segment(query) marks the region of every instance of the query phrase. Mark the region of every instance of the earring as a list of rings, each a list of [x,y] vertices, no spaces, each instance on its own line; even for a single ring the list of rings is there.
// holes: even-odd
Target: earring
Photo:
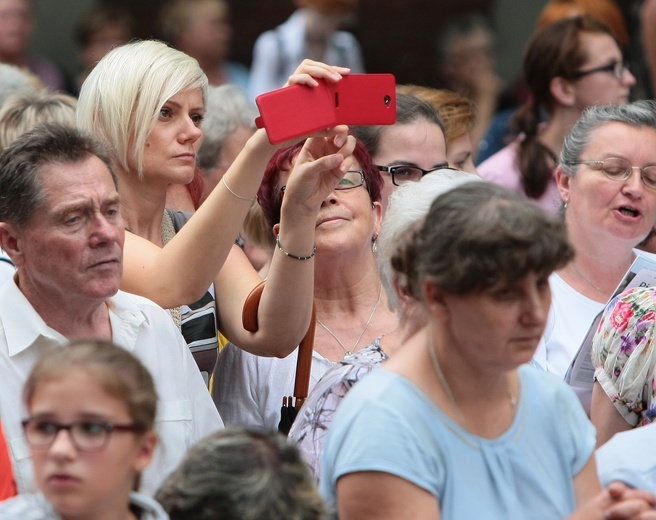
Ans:
[[[372,249],[373,253],[377,253],[378,252],[378,248],[377,241],[378,236],[377,234],[372,237]]]

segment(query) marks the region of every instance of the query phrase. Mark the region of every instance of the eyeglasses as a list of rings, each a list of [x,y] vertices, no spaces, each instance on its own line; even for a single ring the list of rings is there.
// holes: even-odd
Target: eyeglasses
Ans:
[[[365,181],[364,170],[348,170],[340,180],[334,188],[334,190],[346,190],[359,187],[363,185]],[[281,186],[281,190],[284,194],[287,185]]]
[[[434,171],[442,169],[453,169],[448,167],[448,163],[444,163],[433,168],[427,170],[414,166],[403,165],[389,166],[385,166],[377,165],[377,168],[381,171],[387,172],[391,174],[393,185],[400,186],[408,182],[417,182],[425,175]]]
[[[594,74],[600,72],[610,72],[616,80],[621,81],[625,72],[629,69],[625,61],[619,61],[615,60],[609,64],[591,69],[580,71],[575,72],[571,74],[572,79],[577,79],[583,77],[587,75]]]
[[[112,432],[118,431],[129,432],[139,432],[144,431],[144,427],[134,424],[117,424],[88,421],[78,421],[66,424],[58,423],[51,421],[35,419],[27,419],[22,422],[27,442],[33,449],[44,450],[50,447],[61,430],[67,430],[74,446],[80,451],[90,452],[102,450],[106,445]]]
[[[608,158],[608,159],[597,161],[580,161],[565,163],[565,165],[572,166],[582,164],[598,167],[594,169],[601,170],[607,178],[618,181],[623,181],[629,179],[634,169],[639,170],[642,182],[648,188],[656,190],[656,165],[650,165],[643,167],[632,166],[626,159],[620,158]]]

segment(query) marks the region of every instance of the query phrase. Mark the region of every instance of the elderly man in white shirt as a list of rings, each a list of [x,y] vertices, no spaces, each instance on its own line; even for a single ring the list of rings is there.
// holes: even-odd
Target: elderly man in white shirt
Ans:
[[[142,492],[152,495],[194,442],[220,428],[223,424],[185,342],[167,313],[149,300],[119,291],[122,272],[122,250],[125,230],[119,211],[119,198],[110,163],[97,143],[77,130],[54,124],[36,128],[5,149],[0,157],[0,245],[16,266],[17,276],[0,287],[0,410],[19,492],[35,491],[31,460],[20,422],[25,415],[20,396],[25,379],[39,356],[76,338],[93,337],[109,339],[138,356],[153,375],[159,398],[157,424],[160,446],[153,462],[142,476]]]

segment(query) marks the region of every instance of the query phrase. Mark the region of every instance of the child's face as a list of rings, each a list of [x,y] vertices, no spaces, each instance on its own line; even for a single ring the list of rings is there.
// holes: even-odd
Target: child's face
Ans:
[[[60,425],[81,422],[86,423],[84,427],[75,429],[77,443],[84,443],[94,434],[107,436],[105,446],[91,452],[78,448],[71,435],[71,430],[59,430],[49,446],[31,449],[36,483],[45,496],[62,516],[79,516],[91,519],[103,511],[128,511],[128,500],[136,474],[142,471],[150,461],[156,443],[155,434],[151,432],[144,434],[125,431],[104,432],[88,423],[128,425],[134,424],[123,401],[107,393],[98,381],[80,367],[66,373],[65,377],[39,382],[36,387],[28,407],[30,420],[44,422]]]

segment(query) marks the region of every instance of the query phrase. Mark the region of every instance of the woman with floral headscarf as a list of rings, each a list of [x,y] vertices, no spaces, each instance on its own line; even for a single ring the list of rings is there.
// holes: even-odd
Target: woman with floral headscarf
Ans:
[[[640,287],[627,290],[614,298],[607,306],[593,340],[592,351],[592,360],[595,367],[595,383],[592,396],[591,419],[597,430],[597,442],[600,446],[610,439],[614,434],[637,426],[651,423],[656,415],[656,353],[654,346],[656,327],[656,287]]]

